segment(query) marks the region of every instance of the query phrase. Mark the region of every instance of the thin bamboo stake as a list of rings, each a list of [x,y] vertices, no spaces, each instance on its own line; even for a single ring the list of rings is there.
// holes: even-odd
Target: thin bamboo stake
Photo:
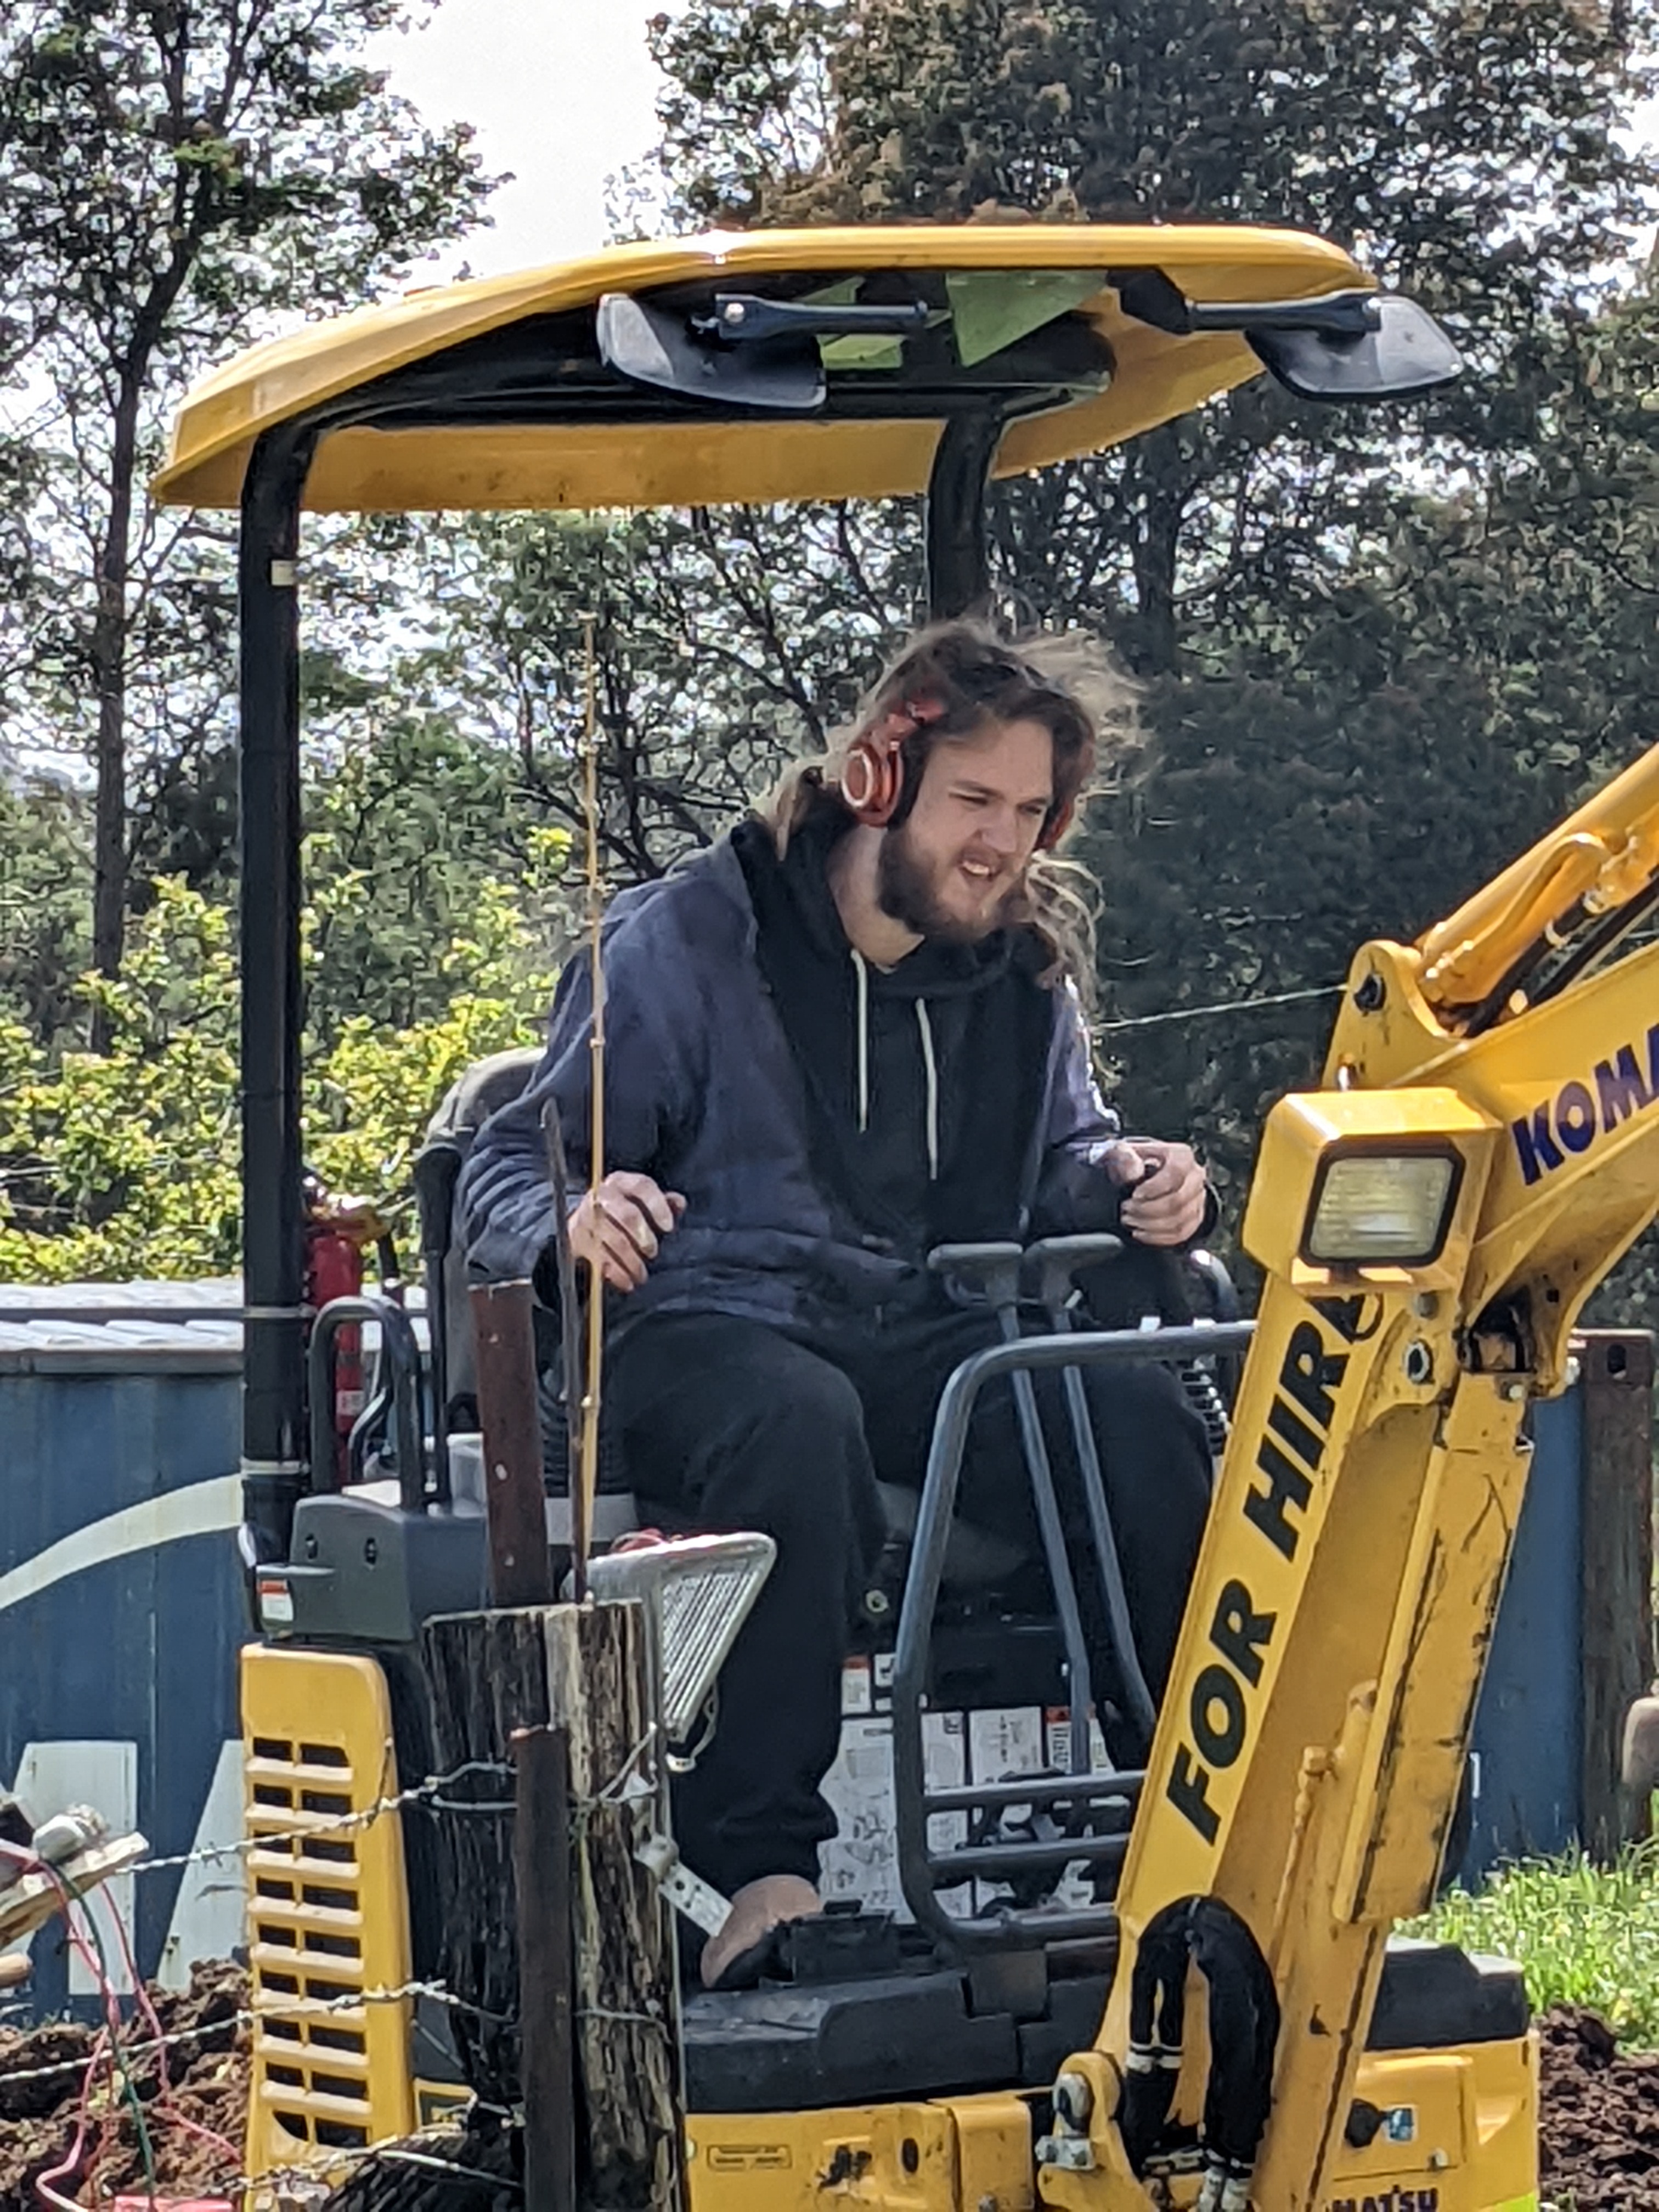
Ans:
[[[605,902],[600,868],[595,616],[583,615],[585,672],[584,799],[588,923],[592,1007],[590,1039],[590,1188],[598,1211],[598,1193],[605,1175],[605,981],[600,952]],[[585,1598],[599,1468],[599,1436],[603,1355],[604,1286],[601,1265],[590,1262],[586,1374],[582,1401],[576,1480],[572,1487],[572,1542],[574,1593],[579,1601]]]

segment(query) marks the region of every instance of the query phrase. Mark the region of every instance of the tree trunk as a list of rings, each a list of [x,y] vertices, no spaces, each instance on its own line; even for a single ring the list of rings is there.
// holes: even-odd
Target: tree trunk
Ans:
[[[110,460],[109,506],[97,566],[96,599],[90,652],[97,711],[94,757],[96,777],[94,845],[94,965],[100,975],[112,979],[119,971],[123,951],[127,890],[127,825],[125,758],[125,661],[131,525],[136,466],[139,385],[125,377],[117,399]],[[108,1019],[101,1008],[96,1008],[90,1030],[93,1050],[106,1051],[111,1038]]]
[[[1175,673],[1180,652],[1175,606],[1179,534],[1184,512],[1184,490],[1179,481],[1176,430],[1170,425],[1149,434],[1134,456],[1133,480],[1139,514],[1133,551],[1133,570],[1139,618],[1135,626],[1132,662],[1136,674],[1149,678]]]

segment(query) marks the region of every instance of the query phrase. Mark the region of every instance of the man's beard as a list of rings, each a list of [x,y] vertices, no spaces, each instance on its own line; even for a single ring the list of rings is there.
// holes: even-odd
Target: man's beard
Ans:
[[[1011,921],[1019,899],[1020,884],[1016,878],[979,921],[969,922],[946,910],[938,895],[935,872],[916,857],[910,848],[907,830],[902,827],[884,834],[878,859],[877,898],[882,912],[927,940],[968,946],[980,942]]]

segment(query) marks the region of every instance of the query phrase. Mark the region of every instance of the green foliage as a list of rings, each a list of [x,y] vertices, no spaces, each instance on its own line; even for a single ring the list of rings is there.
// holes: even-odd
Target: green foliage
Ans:
[[[668,75],[664,153],[672,203],[688,217],[769,223],[1014,218],[1262,222],[1306,226],[1350,246],[1380,278],[1411,289],[1463,335],[1475,372],[1459,392],[1386,414],[1299,405],[1265,384],[1138,441],[1120,454],[1006,487],[996,504],[999,546],[1010,592],[1039,617],[1103,622],[1137,670],[1173,673],[1216,621],[1232,637],[1293,609],[1393,522],[1410,483],[1480,454],[1525,453],[1560,378],[1563,341],[1656,210],[1651,166],[1620,131],[1648,88],[1656,22],[1651,2],[1615,12],[1544,0],[1518,9],[1444,0],[1418,8],[1333,8],[1318,0],[1174,0],[1126,9],[1099,0],[830,0],[830,4],[757,9],[696,0],[655,30],[658,58]]]
[[[1267,1100],[1320,1062],[1329,1000],[1252,1010],[1255,1000],[1333,986],[1366,935],[1413,935],[1644,742],[1655,604],[1659,310],[1615,286],[1632,231],[1654,212],[1651,167],[1622,126],[1646,87],[1659,10],[1458,0],[1360,12],[1322,0],[693,0],[652,29],[667,76],[661,163],[671,211],[686,222],[970,218],[992,213],[1287,220],[1322,228],[1453,320],[1474,369],[1460,393],[1390,414],[1310,410],[1260,380],[1115,455],[998,487],[990,507],[1001,601],[1021,619],[1101,630],[1146,679],[1150,771],[1097,807],[1082,850],[1103,883],[1103,999],[1125,1109],[1139,1127],[1196,1129],[1237,1194]],[[921,575],[915,506],[374,524],[307,532],[309,1013],[318,1054],[347,1052],[374,1098],[356,1151],[346,1062],[307,1110],[340,1175],[381,1192],[399,1149],[388,1093],[404,1085],[422,1115],[441,1085],[425,1059],[376,1058],[392,1032],[433,1038],[492,943],[489,886],[509,885],[520,980],[480,1004],[520,1006],[570,926],[564,843],[580,823],[585,609],[593,611],[604,860],[611,887],[652,876],[715,830],[793,754],[817,748],[915,612]],[[20,136],[0,145],[22,189],[0,209],[0,260],[29,240],[59,276],[17,282],[0,351],[60,347],[71,413],[82,367],[127,344],[181,208],[191,250],[149,366],[135,452],[142,462],[172,379],[279,307],[350,299],[474,206],[481,186],[462,137],[425,135],[352,58],[390,1],[211,1],[188,19],[134,0],[33,0],[7,18]],[[228,896],[234,793],[225,717],[232,607],[225,532],[193,522],[183,540],[138,529],[123,672],[138,754],[130,848],[138,881],[179,876],[211,902]],[[96,682],[84,563],[70,587],[29,567],[69,445],[0,447],[0,572],[36,712],[85,737]],[[34,814],[0,878],[33,933],[0,969],[0,1006],[47,1041],[88,948],[54,920],[47,830]],[[216,108],[216,42],[258,17],[236,118]],[[139,214],[100,261],[94,217],[99,174]],[[121,1208],[114,1184],[54,1216],[76,1235]],[[1599,1317],[1620,1318],[1653,1271],[1638,1255]]]
[[[425,545],[427,647],[400,665],[397,687],[500,763],[514,801],[528,818],[579,830],[583,820],[581,752],[586,712],[584,611],[594,615],[594,708],[599,749],[600,840],[608,878],[617,884],[653,878],[689,847],[708,842],[799,752],[820,750],[911,614],[921,571],[915,507],[864,511],[831,506],[615,515],[480,517]]]
[[[330,1190],[359,1192],[371,1198],[398,1233],[403,1249],[412,1249],[410,1166],[427,1121],[441,1096],[467,1066],[491,1053],[534,1042],[542,1032],[555,978],[524,918],[524,888],[486,881],[476,886],[471,920],[433,957],[434,994],[443,1010],[396,1029],[362,1013],[346,1017],[336,1033],[308,1056],[304,1108],[308,1163]]]
[[[0,1018],[14,1015],[37,1040],[47,1044],[73,1014],[73,981],[87,963],[90,917],[89,824],[84,796],[62,782],[28,775],[9,780],[0,767]]]
[[[538,822],[517,785],[511,755],[468,741],[441,718],[384,710],[375,702],[356,713],[354,742],[313,752],[306,781],[305,874],[310,908],[307,1002],[312,1030],[333,1041],[355,1020],[393,1031],[441,1020],[456,978],[436,955],[446,944],[471,941],[485,924],[494,885],[513,884],[519,912],[544,967],[568,938],[574,921],[565,887],[571,833],[564,826]]]
[[[1252,1011],[1253,1001],[1334,986],[1367,936],[1414,936],[1654,737],[1645,719],[1656,599],[1655,307],[1645,290],[1617,291],[1654,196],[1654,173],[1628,119],[1650,86],[1655,10],[1592,10],[1566,0],[1503,10],[1471,0],[1357,10],[1310,0],[1167,0],[1128,10],[1094,0],[844,0],[760,8],[698,0],[655,23],[669,201],[688,222],[1135,219],[1292,222],[1330,235],[1449,320],[1471,370],[1457,391],[1401,410],[1314,410],[1261,380],[1111,455],[995,487],[989,507],[1000,601],[1021,619],[1103,631],[1146,682],[1149,772],[1096,809],[1081,854],[1101,878],[1104,1039],[1135,1126],[1196,1130],[1237,1199],[1268,1101],[1319,1067],[1332,1011],[1324,994]],[[1610,1294],[1629,1313],[1639,1260]]]
[[[52,1066],[19,1028],[0,1030],[0,1156],[6,1175],[0,1201],[0,1275],[20,1281],[231,1273],[237,1266],[236,979],[228,915],[177,884],[166,885],[134,936],[118,979],[87,979],[107,1019],[108,1054],[67,1052]]]
[[[0,1279],[56,1281],[231,1273],[239,1266],[238,993],[229,915],[180,882],[163,878],[152,906],[135,927],[118,978],[87,977],[84,988],[104,1006],[111,1045],[104,1055],[70,1051],[52,1060],[19,1023],[0,1020]],[[476,885],[468,925],[431,944],[428,958],[441,1012],[398,1028],[358,1013],[309,1042],[304,1080],[309,1163],[328,1187],[370,1197],[407,1237],[409,1164],[435,1101],[464,1067],[484,1054],[532,1041],[550,994],[552,975],[524,917],[525,886],[487,881]]]
[[[1482,493],[1402,500],[1391,532],[1305,604],[1265,602],[1253,636],[1203,636],[1185,672],[1148,693],[1155,764],[1146,781],[1097,808],[1086,853],[1103,880],[1103,993],[1125,1102],[1139,1126],[1195,1125],[1239,1196],[1262,1114],[1274,1095],[1317,1070],[1330,1025],[1329,1000],[1136,1030],[1136,1020],[1340,982],[1363,937],[1414,938],[1652,741],[1646,685],[1659,575],[1659,418],[1650,407],[1659,309],[1641,297],[1576,337],[1579,365],[1543,414],[1528,460],[1491,474]],[[1651,1318],[1638,1260],[1596,1310],[1598,1320]]]
[[[1613,1868],[1599,1868],[1581,1853],[1503,1869],[1480,1891],[1453,1890],[1408,1931],[1507,1957],[1521,1966],[1534,2008],[1564,2003],[1589,2007],[1604,2016],[1621,2042],[1642,2050],[1659,2047],[1659,1857],[1650,1844],[1628,1850]]]

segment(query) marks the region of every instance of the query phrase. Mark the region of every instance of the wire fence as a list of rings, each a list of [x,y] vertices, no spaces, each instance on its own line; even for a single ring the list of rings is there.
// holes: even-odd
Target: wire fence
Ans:
[[[474,1759],[396,1791],[384,1793],[368,1806],[338,1814],[288,1814],[281,1808],[259,1808],[272,1825],[270,1832],[252,1833],[231,1842],[199,1845],[187,1852],[146,1857],[123,1873],[135,1876],[179,1871],[192,1866],[239,1861],[294,1837],[304,1839],[362,1831],[382,1819],[415,1806],[465,1816],[506,1817],[515,1810],[513,1798],[457,1799],[447,1793],[473,1777],[507,1778],[514,1771],[508,1762]],[[498,2025],[501,2016],[453,1995],[441,1983],[426,1979],[325,1999],[284,1998],[279,2008],[284,2017],[319,2017],[368,2005],[404,2002],[421,1996]],[[248,2008],[207,2023],[122,2044],[122,2055],[134,2060],[257,2024],[262,2012]],[[656,1785],[640,1781],[640,1765],[656,1738],[653,1725],[631,1749],[617,1774],[592,1797],[572,1805],[577,1812],[627,1801],[642,1788],[650,1795]],[[75,2075],[90,2063],[83,2055],[40,2066],[21,2068],[0,2063],[0,2088]],[[131,1949],[114,1899],[106,1888],[101,1893],[131,1960]],[[65,1883],[63,1910],[83,1904],[97,1891],[82,1892]],[[14,1849],[7,1855],[27,1863],[27,1855]],[[53,1872],[44,1863],[35,1862],[40,1871]],[[109,1979],[95,1966],[94,1978]]]
[[[382,1817],[422,1802],[432,1809],[465,1814],[504,1814],[513,1811],[513,1800],[470,1802],[448,1799],[441,1794],[471,1775],[510,1776],[514,1769],[505,1762],[471,1759],[443,1775],[428,1776],[417,1784],[380,1797],[368,1806],[344,1814],[323,1816],[304,1814],[293,1816],[292,1833],[319,1836],[362,1831]],[[255,1833],[227,1844],[200,1845],[185,1853],[147,1857],[131,1871],[140,1875],[177,1870],[197,1865],[242,1858],[272,1844],[272,1835]],[[264,1808],[268,1814],[282,1808]]]
[[[1139,1017],[1109,1019],[1094,1024],[1098,1035],[1119,1034],[1228,1016],[1233,1017],[1339,996],[1347,988],[1342,982],[1322,986],[1307,988],[1246,1000],[1233,1000],[1198,1006],[1181,1006]]]
[[[122,1872],[132,1877],[178,1871],[194,1866],[238,1861],[293,1837],[307,1839],[362,1831],[380,1820],[417,1805],[463,1815],[504,1816],[514,1812],[513,1799],[459,1800],[446,1794],[471,1777],[508,1777],[514,1770],[504,1761],[473,1759],[396,1791],[384,1794],[368,1805],[343,1814],[297,1814],[282,1820],[282,1808],[261,1808],[278,1816],[271,1832],[255,1832],[230,1842],[200,1845],[187,1852],[149,1856]],[[284,1999],[280,2008],[284,2015],[316,2016],[423,1997],[492,2021],[496,2016],[453,1995],[442,1984],[428,1979],[359,1991],[329,1999]],[[121,2056],[131,2063],[256,2025],[262,2013],[246,2008],[188,2027],[121,2042]],[[85,2054],[42,2065],[21,2067],[0,2062],[0,2089],[75,2075],[90,2063]],[[81,1890],[66,1880],[60,1909],[65,1913],[99,1894],[131,1958],[125,1923],[108,1888]],[[27,1870],[55,1875],[53,1868],[15,1848],[7,1854]],[[116,1995],[101,1962],[88,1962],[106,2000]]]

